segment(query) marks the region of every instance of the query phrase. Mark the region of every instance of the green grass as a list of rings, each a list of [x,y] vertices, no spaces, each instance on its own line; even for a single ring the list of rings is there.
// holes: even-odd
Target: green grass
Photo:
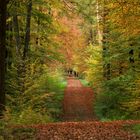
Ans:
[[[80,79],[81,82],[83,86],[88,87],[90,87],[90,85],[88,81],[84,79]]]
[[[137,124],[132,126],[132,132],[133,130],[136,134],[140,135],[140,124]]]
[[[19,139],[34,140],[35,139],[36,129],[34,128],[29,128],[15,127],[11,128],[5,127],[5,129],[1,130],[0,133],[0,140],[21,140]]]
[[[131,125],[125,125],[124,128],[126,131],[129,131],[134,133],[139,136],[140,136],[140,124],[133,124]]]

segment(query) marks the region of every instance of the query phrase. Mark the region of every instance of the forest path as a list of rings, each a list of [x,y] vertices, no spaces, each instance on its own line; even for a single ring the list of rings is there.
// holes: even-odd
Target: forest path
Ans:
[[[63,108],[64,114],[63,119],[66,121],[70,121],[87,120],[92,120],[94,119],[93,110],[93,101],[94,95],[92,89],[88,87],[84,87],[79,80],[73,77],[69,77],[68,79],[67,77],[68,85],[67,83],[67,88],[65,90],[64,97]]]
[[[42,124],[41,125],[25,126],[25,128],[35,128],[35,134],[33,135],[33,139],[31,138],[23,138],[18,140],[140,140],[140,136],[137,135],[131,131],[125,128],[128,126],[136,124],[140,124],[140,121],[129,121],[131,120],[125,121],[118,121],[106,122],[96,121],[96,116],[95,118],[93,111],[92,113],[93,107],[93,102],[94,96],[93,92],[91,88],[85,87],[82,85],[80,81],[74,78],[68,78],[68,83],[67,87],[65,91],[64,100],[64,115],[63,117],[65,122],[54,123]],[[83,120],[81,121],[76,121],[78,120]],[[67,121],[72,121],[70,122],[66,122]]]
[[[54,123],[49,123],[51,124],[37,126],[38,133],[37,134],[37,140],[140,140],[140,137],[133,133],[129,131],[124,129],[124,126],[127,126],[131,124],[135,124],[139,123],[140,125],[140,121],[120,121],[106,122],[96,121],[96,118],[93,112],[92,113],[93,108],[94,98],[94,94],[91,88],[83,86],[80,81],[76,79],[71,77],[71,79],[69,76],[68,80],[68,84],[66,90],[65,88],[63,107],[64,113],[63,117],[64,121],[68,121],[66,122]],[[81,121],[78,120],[83,120]]]

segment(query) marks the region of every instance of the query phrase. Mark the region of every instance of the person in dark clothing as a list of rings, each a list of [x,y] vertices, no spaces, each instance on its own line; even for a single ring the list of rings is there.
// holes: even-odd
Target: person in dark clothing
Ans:
[[[70,70],[70,75],[74,74],[73,73],[73,70],[71,68]]]
[[[76,74],[76,77],[79,77],[78,71]]]
[[[69,68],[67,71],[68,74],[68,76],[70,72]]]
[[[74,71],[74,77],[77,77],[77,73],[78,72]]]

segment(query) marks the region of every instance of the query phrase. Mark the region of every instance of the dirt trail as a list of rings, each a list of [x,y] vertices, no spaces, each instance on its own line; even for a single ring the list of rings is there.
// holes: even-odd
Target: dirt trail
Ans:
[[[83,86],[80,82],[80,81],[73,78],[68,78],[68,85],[65,91],[64,100],[64,121],[72,121],[70,122],[50,123],[45,125],[45,124],[33,126],[30,127],[36,128],[37,132],[35,135],[35,139],[32,140],[140,140],[140,136],[137,135],[130,131],[124,129],[124,126],[128,126],[134,124],[140,124],[140,121],[129,121],[131,120],[125,121],[120,121],[104,122],[96,121],[94,114],[92,111],[94,95],[91,89]],[[85,121],[80,121],[74,122],[77,120],[83,120]]]
[[[64,101],[63,105],[64,115],[64,120],[68,121],[85,120],[92,120],[94,119],[93,110],[93,97],[94,95],[91,88],[85,87],[82,85],[80,81],[76,79],[71,77],[72,78],[68,78],[68,84],[64,94]]]

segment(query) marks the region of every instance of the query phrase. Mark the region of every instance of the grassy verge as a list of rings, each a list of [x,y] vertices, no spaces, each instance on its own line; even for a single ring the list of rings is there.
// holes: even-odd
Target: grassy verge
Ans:
[[[139,136],[140,134],[140,124],[133,126],[134,133],[135,131]]]
[[[22,127],[18,128],[20,127],[11,128],[5,127],[5,129],[0,129],[0,140],[23,140],[21,139],[30,140],[34,140],[36,136],[36,129],[34,128],[20,128]]]
[[[140,124],[135,124],[137,125],[132,125],[131,128],[131,130],[135,133],[140,136]]]
[[[135,124],[131,125],[128,125],[124,126],[124,128],[127,132],[128,131],[135,133],[139,138],[140,136],[140,124]]]
[[[59,83],[59,90],[60,88],[59,92],[52,93],[52,96],[49,98],[48,99],[46,104],[48,109],[48,111],[52,117],[52,119],[53,117],[55,122],[63,120],[62,119],[61,117],[63,112],[61,111],[63,111],[63,107],[61,106],[64,104],[62,104],[64,96],[64,90],[67,84],[67,82],[65,81],[61,81],[61,83]]]
[[[80,79],[80,83],[81,82],[83,86],[88,87],[90,87],[90,83],[84,79]]]

